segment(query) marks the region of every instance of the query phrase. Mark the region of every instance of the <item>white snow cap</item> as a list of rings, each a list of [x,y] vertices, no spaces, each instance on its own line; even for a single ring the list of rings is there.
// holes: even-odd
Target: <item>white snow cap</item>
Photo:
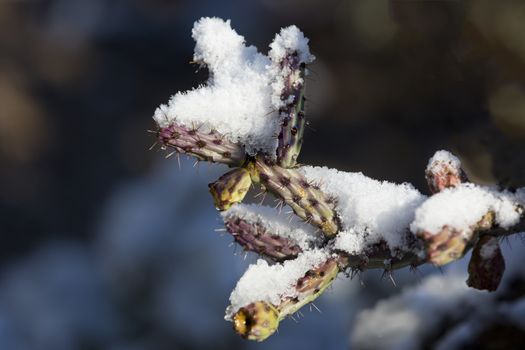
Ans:
[[[297,293],[295,287],[298,279],[304,276],[308,270],[317,267],[329,258],[329,254],[325,250],[315,249],[301,253],[296,259],[286,261],[281,264],[269,265],[264,259],[259,259],[256,264],[252,264],[238,282],[235,288],[230,295],[230,305],[227,309],[225,319],[230,320],[233,314],[243,307],[255,301],[266,301],[276,305],[280,303],[281,299],[288,296],[295,297]]]
[[[206,85],[184,92],[179,92],[172,96],[167,105],[162,105],[156,110],[153,118],[160,127],[166,127],[175,122],[186,127],[200,127],[203,131],[214,129],[231,141],[240,143],[246,146],[246,151],[252,155],[261,150],[274,157],[277,144],[276,136],[278,133],[280,121],[272,98],[275,94],[271,84],[280,78],[274,66],[268,57],[260,53],[252,46],[246,46],[244,37],[240,36],[231,27],[230,22],[217,18],[202,18],[193,25],[192,36],[196,42],[194,60],[207,66],[210,76]],[[309,52],[306,38],[296,27],[292,26],[282,30],[271,45],[273,56],[277,57],[282,50],[295,49],[303,56],[313,59]]]
[[[349,173],[323,167],[312,167],[306,166],[299,169],[308,180],[319,184],[322,191],[337,198],[338,203],[337,210],[342,220],[342,230],[335,239],[335,248],[354,254],[362,252],[369,245],[378,242],[382,239],[386,241],[392,249],[404,246],[407,229],[414,218],[414,211],[426,198],[409,184],[396,184],[385,181],[378,181],[365,176],[361,173]]]
[[[441,151],[437,151],[429,161],[426,170],[428,172],[434,173],[441,168],[439,164],[448,163],[452,168],[460,170],[461,166],[461,161],[455,156],[450,152],[443,150],[439,150]]]
[[[500,193],[487,188],[482,187],[472,184],[463,184],[454,188],[448,188],[432,196],[417,209],[415,219],[411,226],[412,233],[422,232],[424,231],[432,234],[436,234],[440,232],[445,225],[460,231],[466,230],[480,221],[484,215],[491,211],[495,213],[497,224],[503,228],[507,228],[516,224],[520,218],[520,214],[517,209],[518,200],[517,196],[507,192]]]
[[[320,236],[315,233],[313,226],[307,224],[302,221],[296,216],[288,217],[283,213],[276,209],[271,207],[253,204],[236,204],[229,209],[220,213],[224,218],[237,217],[253,223],[261,223],[267,229],[269,233],[292,239],[295,242],[304,250],[309,249],[311,244]]]
[[[308,43],[309,41],[299,29],[294,25],[281,29],[280,33],[276,35],[273,41],[270,45],[270,49],[269,56],[273,62],[280,62],[288,53],[297,52],[300,61],[306,63],[310,63],[316,58],[310,53]]]

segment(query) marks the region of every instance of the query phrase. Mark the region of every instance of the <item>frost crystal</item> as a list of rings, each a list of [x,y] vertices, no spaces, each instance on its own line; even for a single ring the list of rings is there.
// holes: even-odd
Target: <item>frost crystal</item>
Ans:
[[[179,92],[172,96],[167,105],[162,105],[155,111],[154,118],[160,127],[166,127],[175,122],[186,127],[198,127],[204,131],[214,129],[230,140],[244,145],[248,153],[253,155],[260,150],[274,157],[277,144],[276,137],[280,126],[272,84],[280,80],[282,72],[274,67],[278,62],[272,63],[270,58],[258,52],[254,46],[246,46],[244,37],[240,36],[230,27],[230,22],[217,18],[203,18],[195,23],[192,34],[196,43],[194,57],[194,61],[208,67],[210,76],[206,85],[184,92]],[[295,51],[307,62],[314,60],[308,49],[308,41],[296,27],[292,26],[282,30],[271,45],[270,55],[274,59],[280,59],[285,52]]]

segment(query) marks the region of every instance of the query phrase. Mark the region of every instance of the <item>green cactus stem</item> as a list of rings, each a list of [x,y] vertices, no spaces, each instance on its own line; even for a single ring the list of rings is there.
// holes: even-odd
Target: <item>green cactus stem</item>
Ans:
[[[300,62],[297,52],[285,56],[283,60],[279,63],[284,76],[284,88],[281,95],[281,100],[285,105],[279,109],[279,114],[282,119],[280,132],[278,136],[278,146],[276,152],[278,164],[283,167],[288,168],[295,166],[302,146],[304,134],[305,120],[304,106],[305,80],[306,67],[304,62]]]
[[[243,147],[228,140],[215,131],[203,132],[196,128],[190,128],[176,124],[171,124],[170,126],[158,129],[158,138],[163,148],[169,147],[180,153],[191,155],[201,160],[225,164],[231,167],[240,166],[244,163],[246,156]]]
[[[485,235],[480,238],[474,247],[468,269],[469,276],[467,282],[468,286],[481,290],[495,291],[498,287],[502,278],[505,268],[505,262],[497,238]]]
[[[233,237],[236,242],[247,251],[251,251],[269,258],[277,262],[281,262],[285,260],[295,259],[302,250],[298,244],[290,238],[273,234],[269,232],[262,222],[257,222],[253,223],[235,216],[236,215],[229,215],[224,218],[225,228]]]
[[[252,172],[254,182],[259,182],[269,191],[282,200],[293,209],[294,213],[307,222],[315,226],[319,227],[326,237],[330,238],[334,237],[340,228],[340,220],[336,212],[336,203],[335,199],[324,194],[316,185],[311,183],[297,170],[284,168],[273,163],[267,158],[258,157],[253,165],[256,171]]]
[[[221,211],[229,209],[233,204],[241,202],[244,198],[249,189],[252,184],[250,173],[244,168],[236,168],[223,175],[216,181],[208,185],[211,194],[212,194],[216,208]]]

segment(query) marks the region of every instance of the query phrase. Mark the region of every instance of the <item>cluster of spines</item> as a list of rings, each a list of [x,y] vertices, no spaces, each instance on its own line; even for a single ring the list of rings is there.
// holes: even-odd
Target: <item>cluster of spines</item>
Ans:
[[[282,74],[284,86],[280,97],[282,105],[279,109],[279,115],[281,118],[281,128],[278,137],[278,146],[276,152],[277,162],[281,167],[289,168],[296,165],[298,156],[303,142],[304,130],[306,123],[304,110],[305,100],[305,84],[306,64],[300,60],[298,53],[294,51],[283,58],[279,64]]]

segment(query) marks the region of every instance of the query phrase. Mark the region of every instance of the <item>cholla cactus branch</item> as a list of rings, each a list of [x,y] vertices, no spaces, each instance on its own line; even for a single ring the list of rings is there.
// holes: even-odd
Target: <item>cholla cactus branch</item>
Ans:
[[[317,185],[309,181],[296,169],[289,169],[281,167],[271,162],[268,158],[258,157],[255,162],[255,167],[257,171],[256,178],[265,188],[292,208],[295,214],[307,222],[321,229],[324,234],[329,238],[334,237],[340,228],[340,221],[336,209],[336,199],[323,193]]]
[[[295,25],[282,29],[280,33],[276,35],[270,47],[269,57],[272,61],[272,71],[274,78],[272,85],[273,92],[272,97],[272,104],[278,108],[280,127],[276,152],[277,164],[283,167],[288,168],[295,166],[302,145],[305,124],[304,101],[306,65],[314,60],[314,56],[309,53],[308,40]]]
[[[195,157],[199,160],[225,164],[229,166],[241,166],[245,160],[246,155],[242,147],[226,139],[216,131],[204,132],[199,130],[199,128],[189,128],[173,123],[166,127],[160,127],[158,133],[158,138],[162,146],[172,148],[177,152],[190,155]]]
[[[308,49],[308,41],[295,26],[285,28],[274,37],[268,57],[245,45],[245,40],[232,29],[229,22],[214,18],[205,18],[195,23],[193,34],[196,44],[194,60],[211,70],[208,84],[173,96],[167,105],[161,105],[153,115],[159,127],[158,136],[162,145],[205,161],[222,163],[234,168],[209,186],[216,206],[221,211],[227,229],[244,249],[265,256],[249,267],[232,292],[226,318],[232,321],[237,332],[247,339],[262,341],[276,331],[280,321],[317,297],[330,285],[339,272],[383,268],[386,272],[407,266],[416,266],[426,262],[442,265],[458,259],[478,241],[472,260],[470,286],[488,289],[495,289],[503,269],[486,273],[487,266],[499,258],[486,252],[494,245],[494,239],[525,229],[525,188],[512,193],[468,183],[458,158],[440,150],[430,161],[425,174],[433,196],[426,197],[409,184],[395,184],[371,179],[360,173],[348,173],[320,167],[300,166],[296,164],[301,145],[304,126],[304,91],[305,65],[314,60]],[[283,221],[275,211],[259,210],[240,204],[252,183],[259,185],[293,210],[296,216]]]

